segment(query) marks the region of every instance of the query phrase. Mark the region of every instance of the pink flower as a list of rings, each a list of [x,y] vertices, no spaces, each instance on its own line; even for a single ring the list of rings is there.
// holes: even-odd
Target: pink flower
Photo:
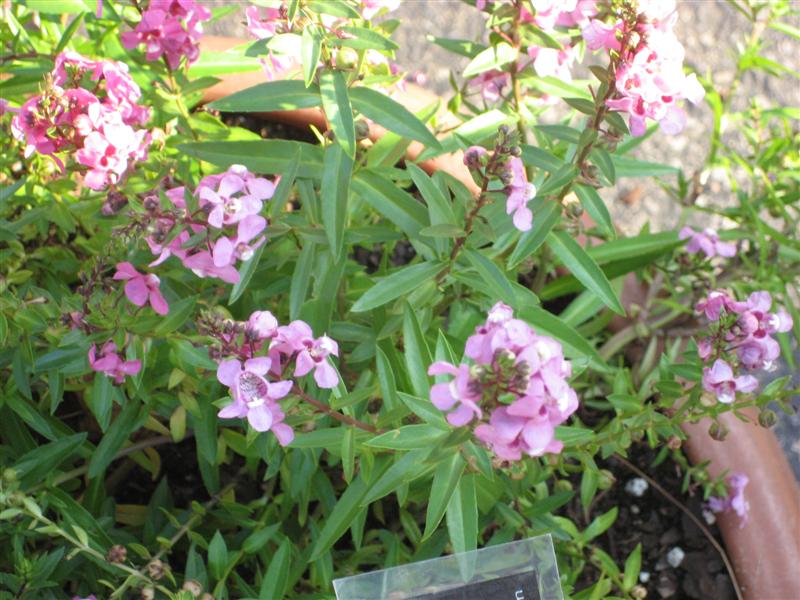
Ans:
[[[506,210],[507,214],[513,214],[513,222],[515,227],[522,231],[527,231],[531,229],[532,223],[532,214],[531,210],[527,208],[527,203],[536,196],[536,187],[532,184],[528,182],[524,166],[521,159],[517,157],[511,157],[508,162],[512,177],[511,182],[507,188],[507,197]]]
[[[237,236],[233,239],[223,236],[218,239],[213,248],[212,255],[215,267],[222,268],[233,264],[237,258],[246,261],[252,258],[254,251],[265,242],[264,235],[253,241],[266,227],[266,219],[257,215],[249,215],[239,222],[237,230]]]
[[[217,370],[217,379],[232,390],[233,402],[219,411],[218,416],[222,418],[246,418],[254,430],[261,432],[272,431],[278,439],[279,443],[284,446],[290,443],[294,436],[292,429],[283,422],[284,414],[276,401],[289,394],[293,385],[291,381],[269,382],[264,378],[270,369],[271,363],[269,358],[261,357],[247,360],[244,365],[238,360],[227,360],[220,363]]]
[[[201,251],[186,257],[183,261],[184,266],[194,272],[200,278],[211,277],[218,278],[227,283],[235,284],[239,282],[240,276],[235,267],[229,264],[220,267],[216,265],[211,253],[207,251]]]
[[[572,81],[571,67],[575,61],[576,55],[574,49],[567,44],[562,51],[551,48],[535,46],[530,46],[527,51],[530,58],[534,59],[533,62],[533,67],[539,77],[554,77],[564,81]]]
[[[144,43],[147,61],[155,61],[164,57],[170,69],[177,69],[185,56],[187,63],[195,62],[199,55],[198,41],[203,31],[201,22],[211,19],[211,11],[194,0],[151,0],[139,23],[133,31],[121,33],[121,42],[126,48],[131,49]]]
[[[455,377],[451,382],[434,384],[431,389],[431,401],[439,410],[448,411],[447,420],[453,426],[464,426],[475,418],[482,419],[482,412],[478,404],[480,397],[477,386],[470,384],[471,375],[469,366],[464,364],[456,367],[447,362],[440,361],[432,363],[428,370],[428,375],[434,376],[447,374]]]
[[[531,0],[531,4],[535,10],[535,16],[532,16],[522,7],[522,22],[533,22],[541,28],[547,31],[552,31],[556,26],[571,27],[582,25],[593,15],[597,12],[595,0]]]
[[[274,193],[274,184],[267,179],[254,176],[243,165],[233,165],[223,174],[207,176],[201,180],[195,192],[200,201],[201,206],[209,212],[208,223],[215,228],[221,228],[225,225],[235,224],[250,215],[257,215],[262,209],[264,200],[271,198]]]
[[[745,303],[735,301],[724,291],[717,290],[709,293],[708,297],[702,300],[695,305],[695,310],[699,313],[704,313],[707,319],[713,322],[718,321],[721,313],[723,309],[728,312],[740,313],[746,309]]]
[[[140,274],[129,261],[116,264],[117,270],[113,277],[116,280],[128,280],[124,288],[126,297],[134,304],[141,307],[149,302],[154,311],[160,315],[166,315],[169,309],[168,304],[159,290],[160,280],[155,274]]]
[[[472,88],[479,87],[484,101],[491,104],[497,103],[501,98],[503,89],[510,84],[511,79],[509,73],[496,70],[491,70],[480,74],[470,80],[468,85]]]
[[[608,25],[597,19],[592,19],[581,30],[582,36],[586,42],[587,47],[591,50],[597,50],[601,49],[621,51],[621,43],[618,38],[618,33],[622,34],[623,24],[622,20],[618,20],[612,25]]]
[[[400,5],[400,0],[361,0],[363,18],[368,20],[371,19],[380,12],[385,9],[385,12],[390,12],[396,10]]]
[[[269,354],[272,360],[272,372],[279,376],[283,368],[292,358],[296,358],[294,376],[298,377],[303,376],[314,370],[314,378],[318,386],[322,388],[332,388],[339,384],[339,378],[337,372],[328,362],[329,355],[338,356],[338,344],[326,335],[314,340],[311,328],[305,321],[295,320],[288,325],[279,327],[269,346]]]
[[[683,227],[679,234],[679,239],[684,240],[688,239],[689,241],[686,245],[687,253],[694,254],[702,251],[708,259],[718,255],[722,257],[733,257],[736,253],[736,244],[731,242],[720,242],[717,232],[712,229],[707,228],[700,232],[696,231],[689,227]]]
[[[137,374],[141,369],[141,361],[138,360],[126,361],[118,354],[116,344],[110,340],[103,345],[98,357],[95,343],[92,345],[88,354],[88,358],[90,366],[94,371],[103,373],[114,379],[115,383],[119,384],[123,383],[126,376],[132,376]]]
[[[254,338],[258,340],[270,339],[276,336],[278,332],[278,321],[270,311],[255,311],[249,318],[247,324],[247,329]]]
[[[708,506],[714,513],[724,512],[732,510],[737,514],[740,519],[740,528],[746,524],[750,507],[744,496],[744,489],[749,484],[749,479],[745,473],[737,472],[726,478],[728,493],[728,497],[717,497],[713,496],[709,498]]]
[[[555,439],[555,428],[548,419],[531,419],[510,414],[509,409],[505,407],[500,407],[493,411],[488,424],[479,425],[475,430],[476,437],[487,445],[500,459],[512,461],[521,459],[523,453],[531,457],[540,456],[546,453],[559,453],[563,447],[563,443]]]
[[[280,22],[282,18],[280,9],[268,7],[261,7],[250,4],[245,11],[248,32],[257,39],[267,39],[273,37],[281,26]]]
[[[737,391],[746,393],[754,391],[758,386],[758,382],[754,376],[746,375],[735,377],[732,368],[728,363],[721,359],[717,359],[711,368],[704,368],[702,382],[703,388],[707,391],[715,394],[720,402],[727,404],[733,403]]]

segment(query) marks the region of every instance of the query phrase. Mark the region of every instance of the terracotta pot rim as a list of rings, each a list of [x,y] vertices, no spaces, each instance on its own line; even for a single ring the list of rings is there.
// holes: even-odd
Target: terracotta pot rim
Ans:
[[[750,516],[747,525],[740,527],[736,515],[719,515],[718,519],[727,550],[733,562],[742,592],[747,600],[789,600],[797,597],[797,583],[792,577],[800,560],[800,490],[787,460],[772,431],[758,426],[751,410],[750,416],[756,425],[743,423],[731,413],[722,416],[722,420],[731,432],[724,442],[715,441],[707,434],[708,424],[686,424],[683,428],[687,435],[687,453],[694,464],[711,461],[709,470],[713,477],[728,471],[744,471],[751,480],[744,494],[750,503]],[[457,152],[424,162],[419,165],[430,173],[441,169],[462,181],[474,194],[478,189],[462,161],[463,155]],[[321,130],[327,128],[324,116],[319,108],[257,114],[261,118],[279,121],[306,128],[311,124]],[[207,91],[204,102],[209,102],[264,81],[260,71],[255,78],[246,74],[233,74],[222,77],[222,82]],[[216,50],[225,49],[240,43],[239,39],[207,36],[200,45]],[[411,142],[405,159],[415,161],[424,147],[417,142]],[[381,127],[370,126],[370,138],[377,140],[386,133]],[[428,91],[420,88],[413,92],[434,99]],[[396,98],[402,103],[403,94]]]

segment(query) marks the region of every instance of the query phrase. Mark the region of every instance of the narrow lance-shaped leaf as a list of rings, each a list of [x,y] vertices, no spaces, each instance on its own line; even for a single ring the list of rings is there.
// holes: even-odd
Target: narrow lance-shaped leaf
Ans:
[[[431,492],[427,508],[425,529],[423,539],[429,538],[435,531],[444,515],[445,511],[458,484],[466,464],[457,450],[449,459],[444,460],[437,466],[432,483]]]
[[[414,393],[419,397],[427,399],[430,393],[430,387],[427,370],[432,361],[428,346],[412,307],[406,301],[403,321],[404,355]]]
[[[355,131],[352,110],[348,95],[347,86],[343,73],[339,71],[324,71],[320,77],[320,93],[325,113],[337,142],[349,157],[354,158],[355,154]]]
[[[419,141],[428,146],[439,148],[440,144],[430,130],[411,112],[391,98],[375,90],[365,87],[360,87],[350,90],[350,99],[354,109],[388,130],[401,136]]]
[[[438,274],[444,266],[441,262],[427,262],[419,264],[403,267],[379,282],[358,299],[351,309],[352,312],[363,312],[383,305],[405,294],[412,292],[420,285]]]
[[[548,244],[555,254],[577,279],[593,292],[610,308],[615,312],[621,315],[625,315],[625,310],[606,276],[597,264],[576,241],[564,232],[553,232],[547,237]]]
[[[313,81],[319,63],[321,51],[321,45],[320,36],[313,27],[307,26],[303,29],[302,38],[301,55],[305,86],[309,87]]]
[[[224,112],[260,112],[293,110],[303,108],[311,108],[319,106],[322,102],[319,91],[316,87],[307,87],[303,82],[295,80],[282,80],[262,83],[227,96],[208,105],[212,109]]]
[[[323,170],[321,186],[322,219],[325,231],[333,256],[337,260],[341,257],[344,241],[344,233],[348,210],[349,187],[353,165],[353,161],[339,144],[333,144],[326,149]]]

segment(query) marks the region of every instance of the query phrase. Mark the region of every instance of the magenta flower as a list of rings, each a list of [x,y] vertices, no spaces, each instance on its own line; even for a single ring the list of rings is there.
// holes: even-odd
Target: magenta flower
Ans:
[[[490,70],[473,77],[469,82],[469,86],[472,88],[478,87],[484,101],[491,104],[497,103],[501,99],[503,90],[506,87],[510,84],[511,80],[510,74],[506,72],[495,70]]]
[[[687,253],[694,254],[702,251],[708,259],[718,255],[722,257],[733,257],[736,253],[736,244],[731,242],[724,242],[720,241],[717,232],[712,229],[707,228],[702,231],[696,231],[689,227],[683,227],[679,234],[679,239],[684,240],[689,240],[686,246]]]
[[[296,359],[295,377],[303,376],[314,369],[314,378],[318,386],[322,388],[332,388],[338,386],[339,380],[337,372],[330,364],[327,359],[330,355],[338,356],[338,344],[332,339],[324,335],[312,342],[310,346],[305,348],[298,353]]]
[[[709,293],[708,297],[702,300],[695,305],[695,310],[699,313],[704,313],[706,317],[710,321],[714,322],[719,320],[723,309],[727,312],[739,313],[746,309],[745,303],[735,301],[724,291],[717,290]]]
[[[446,418],[454,426],[464,426],[475,418],[482,419],[482,412],[477,403],[480,401],[480,394],[477,387],[470,384],[470,366],[463,364],[456,367],[447,362],[437,361],[430,365],[427,374],[432,376],[441,375],[452,375],[456,378],[449,382],[434,384],[431,389],[431,401],[440,411],[449,411]]]
[[[184,266],[194,272],[200,278],[211,277],[218,278],[227,283],[235,284],[239,282],[240,276],[235,267],[229,264],[220,267],[216,265],[211,253],[207,251],[202,251],[189,255],[183,261]]]
[[[146,57],[148,61],[155,61],[164,57],[170,69],[177,69],[185,56],[187,63],[195,62],[199,55],[198,41],[203,31],[202,22],[211,19],[211,12],[201,4],[193,0],[151,0],[147,8],[142,14],[141,20],[133,31],[123,32],[120,37],[124,47],[130,49],[135,48],[141,44],[145,45]]]
[[[717,359],[711,367],[704,368],[702,382],[703,388],[707,391],[716,395],[719,402],[730,404],[735,400],[736,392],[748,393],[754,391],[758,386],[758,382],[756,378],[750,375],[743,375],[735,378],[733,370],[729,364],[721,359]]]
[[[749,479],[745,473],[737,472],[726,478],[728,493],[728,497],[719,497],[713,496],[708,499],[708,506],[714,513],[726,512],[731,510],[737,514],[740,519],[740,527],[743,527],[747,521],[750,506],[744,496],[744,489],[749,484]]]
[[[250,34],[258,39],[267,39],[273,37],[278,31],[281,26],[281,10],[277,8],[265,7],[250,5],[245,12],[247,28]]]
[[[582,28],[581,32],[582,36],[586,42],[587,47],[591,50],[597,50],[602,49],[620,51],[621,49],[618,33],[621,34],[623,29],[623,21],[618,19],[613,25],[608,25],[597,19],[592,19]]]
[[[259,340],[270,339],[276,336],[278,331],[278,321],[270,311],[255,311],[249,318],[247,324],[247,330],[255,339]]]
[[[244,365],[238,360],[227,360],[220,363],[217,370],[217,379],[232,390],[233,402],[219,411],[218,416],[222,418],[246,418],[254,430],[261,432],[272,431],[283,447],[292,441],[294,435],[292,429],[283,422],[284,414],[276,402],[290,393],[293,383],[290,381],[268,382],[265,378],[272,364],[269,358],[261,357],[247,360]]]
[[[363,18],[369,20],[385,9],[385,12],[390,12],[396,10],[400,5],[400,0],[361,0],[362,9],[361,11]]]
[[[513,214],[513,222],[515,227],[522,231],[527,231],[531,229],[532,223],[532,212],[527,206],[528,202],[536,196],[536,187],[527,180],[524,165],[519,157],[511,157],[508,162],[512,176],[511,182],[507,188],[507,197],[506,210],[507,214]]]
[[[252,215],[258,215],[262,209],[264,200],[271,198],[274,193],[274,184],[268,180],[254,176],[244,167],[240,165],[232,165],[226,173],[207,176],[201,180],[195,192],[200,201],[200,205],[208,212],[208,224],[219,229],[226,225],[235,224]]]
[[[149,302],[154,311],[160,315],[166,315],[170,309],[159,288],[160,280],[155,274],[140,274],[130,262],[123,262],[116,265],[117,270],[113,277],[114,280],[127,280],[124,290],[127,299],[140,308]]]
[[[113,341],[109,340],[102,347],[98,356],[96,345],[92,345],[88,354],[88,358],[90,366],[94,371],[103,373],[110,377],[118,384],[123,383],[126,376],[132,376],[137,374],[141,369],[141,361],[138,360],[126,361],[118,354],[116,345]]]
[[[218,269],[234,264],[236,259],[246,261],[252,258],[255,250],[265,242],[264,236],[254,240],[266,227],[266,219],[257,215],[249,215],[238,223],[237,236],[233,239],[223,236],[218,239],[213,248],[212,254],[214,264]]]
[[[493,411],[488,424],[482,424],[475,428],[475,436],[489,447],[500,459],[512,461],[521,459],[523,453],[531,457],[540,456],[546,453],[559,453],[563,447],[563,443],[555,439],[555,428],[548,419],[531,419],[510,414],[509,409],[505,407],[500,407]]]

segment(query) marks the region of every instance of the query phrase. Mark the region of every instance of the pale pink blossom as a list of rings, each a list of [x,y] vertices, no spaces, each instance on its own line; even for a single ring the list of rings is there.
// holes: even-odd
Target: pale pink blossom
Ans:
[[[133,360],[129,361],[125,360],[118,354],[116,344],[110,340],[102,346],[99,355],[95,344],[92,345],[88,354],[88,358],[90,366],[94,371],[103,373],[109,376],[118,384],[123,383],[126,376],[132,376],[137,374],[141,369],[141,361],[137,360]]]
[[[687,253],[694,254],[702,251],[708,259],[717,256],[729,258],[735,256],[736,252],[736,244],[732,242],[722,242],[714,229],[707,228],[702,231],[696,231],[689,227],[683,227],[679,234],[679,239],[684,240],[689,240],[686,246]]]
[[[249,215],[238,223],[236,238],[230,238],[223,235],[215,243],[212,252],[214,265],[219,268],[234,264],[236,259],[247,261],[251,259],[256,249],[264,243],[265,236],[257,237],[266,227],[266,219],[258,215]]]
[[[506,72],[495,70],[491,70],[480,74],[469,80],[469,86],[472,88],[479,88],[484,101],[490,104],[496,103],[501,99],[504,88],[510,85],[511,79],[510,74]]]
[[[291,442],[294,436],[292,429],[282,421],[285,415],[276,401],[289,394],[293,385],[291,381],[268,382],[265,378],[270,369],[271,361],[266,357],[248,359],[243,365],[239,360],[225,360],[220,363],[217,370],[217,379],[232,390],[233,402],[220,410],[218,414],[219,418],[246,418],[253,429],[259,432],[272,431],[281,445],[285,446]]]
[[[332,365],[328,361],[329,355],[338,356],[338,344],[332,339],[324,335],[312,341],[310,345],[297,353],[294,377],[301,377],[313,370],[316,383],[320,388],[332,388],[337,386],[339,382],[339,377]]]
[[[400,0],[361,0],[361,12],[364,19],[371,19],[382,11],[387,12],[391,12],[398,9],[400,5]]]
[[[731,511],[735,512],[740,520],[740,527],[744,526],[748,519],[748,514],[750,507],[744,496],[744,490],[750,481],[747,475],[741,472],[737,472],[726,478],[726,482],[728,489],[728,495],[724,497],[711,496],[708,501],[708,506],[713,512],[717,513]]]
[[[736,397],[736,392],[748,393],[754,391],[758,386],[758,382],[755,377],[750,375],[734,376],[733,370],[729,364],[721,359],[717,359],[711,367],[704,368],[702,381],[703,387],[706,391],[715,394],[719,402],[727,404],[733,403]]]
[[[278,322],[274,315],[269,311],[255,311],[249,318],[247,322],[247,330],[255,339],[260,340],[270,339],[276,336],[278,332]]]
[[[282,16],[279,8],[250,5],[246,9],[245,13],[248,32],[254,37],[258,39],[268,39],[276,35],[281,27]]]
[[[263,201],[272,197],[274,193],[274,184],[267,179],[254,176],[243,165],[232,165],[226,173],[207,176],[200,181],[195,192],[200,201],[200,205],[208,212],[208,223],[215,228],[221,228],[225,225],[235,224],[251,215],[256,215],[263,209]]]
[[[114,280],[127,280],[124,289],[126,297],[135,305],[141,307],[149,302],[154,311],[161,315],[165,315],[170,311],[167,303],[160,291],[160,280],[155,274],[140,274],[130,262],[121,262],[116,265],[117,270],[113,277]]]
[[[443,375],[451,375],[455,378],[448,382],[434,384],[431,389],[431,402],[440,410],[447,413],[447,420],[454,426],[463,426],[471,422],[473,418],[482,419],[482,412],[477,403],[480,401],[480,394],[477,386],[470,384],[471,377],[469,365],[463,364],[457,367],[444,361],[436,361],[428,369],[428,375],[434,376]]]
[[[591,50],[597,50],[602,49],[620,51],[621,47],[620,39],[623,29],[623,24],[622,20],[618,20],[613,24],[609,25],[597,19],[591,19],[581,30],[582,36],[586,42],[587,47]]]
[[[532,225],[532,212],[527,206],[528,202],[536,196],[536,187],[532,184],[528,182],[524,165],[521,159],[517,157],[511,157],[508,162],[508,166],[512,176],[510,184],[507,187],[507,195],[506,210],[507,214],[513,214],[513,222],[515,227],[521,231],[527,231],[531,229]]]

